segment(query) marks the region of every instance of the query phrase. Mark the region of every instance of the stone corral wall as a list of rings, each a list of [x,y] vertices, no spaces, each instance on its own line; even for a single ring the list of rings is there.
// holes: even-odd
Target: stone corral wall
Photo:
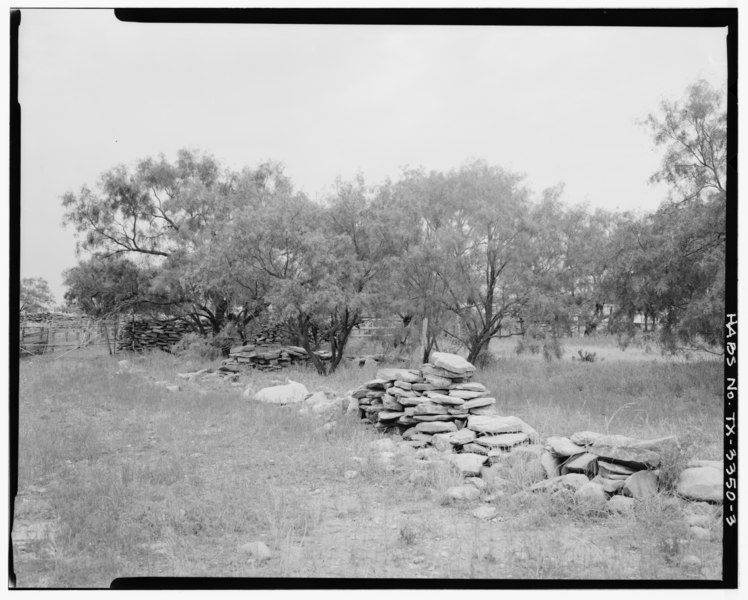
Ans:
[[[179,320],[155,320],[140,319],[133,321],[124,321],[120,329],[118,344],[118,350],[142,351],[148,349],[158,349],[170,351],[173,346],[181,340],[183,336],[194,330],[187,321]],[[286,334],[280,325],[256,322],[252,322],[245,329],[247,343],[258,345],[283,344],[288,343]]]
[[[266,371],[280,370],[284,367],[307,362],[311,359],[305,349],[297,346],[287,346],[260,344],[247,344],[243,346],[231,347],[228,359],[222,361],[222,368],[231,370],[231,372],[239,372],[235,369],[241,367],[248,367]],[[333,357],[329,351],[318,351],[314,353],[323,361],[328,361]]]
[[[244,330],[247,343],[257,345],[280,344],[291,344],[291,341],[287,333],[280,324],[262,322],[256,320],[249,323]]]
[[[169,351],[187,333],[191,331],[190,325],[183,321],[150,321],[140,320],[126,322],[121,326],[118,344],[118,350],[142,351],[148,349],[158,349]]]

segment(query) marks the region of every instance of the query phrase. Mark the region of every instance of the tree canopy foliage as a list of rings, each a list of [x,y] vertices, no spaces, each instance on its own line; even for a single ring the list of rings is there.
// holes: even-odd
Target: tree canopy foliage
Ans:
[[[574,330],[591,333],[608,318],[602,306],[616,307],[609,323],[614,330],[629,332],[638,314],[657,327],[666,349],[695,344],[719,345],[724,300],[726,127],[723,95],[698,81],[680,102],[666,102],[645,121],[656,145],[664,149],[662,165],[651,179],[669,184],[669,197],[655,212],[640,216],[567,205],[560,185],[537,194],[526,187],[522,176],[478,160],[447,172],[405,169],[398,180],[371,186],[359,176],[350,181],[338,180],[327,196],[316,202],[295,189],[280,163],[270,162],[237,171],[224,168],[212,156],[182,149],[173,164],[163,156],[141,160],[131,169],[120,165],[104,173],[98,186],[63,196],[67,222],[79,233],[79,252],[89,257],[66,273],[67,299],[94,315],[151,310],[181,316],[218,334],[230,321],[242,328],[260,315],[282,324],[295,341],[311,352],[325,339],[333,356],[328,366],[314,358],[320,373],[337,368],[353,329],[366,318],[400,316],[404,325],[425,323],[424,361],[441,340],[449,339],[466,349],[471,362],[485,355],[491,340],[541,328],[552,336],[566,336]]]
[[[19,313],[23,314],[41,312],[52,309],[55,299],[49,288],[48,282],[42,278],[22,278],[20,288],[20,300]]]
[[[661,167],[652,177],[653,181],[665,181],[669,187],[669,197],[655,212],[629,221],[621,227],[613,243],[615,249],[614,274],[607,289],[619,306],[619,322],[630,324],[633,313],[642,312],[660,321],[660,340],[667,349],[723,345],[724,297],[726,246],[726,113],[724,95],[701,80],[689,87],[684,100],[662,102],[659,115],[650,115],[647,120],[654,142],[665,149]]]

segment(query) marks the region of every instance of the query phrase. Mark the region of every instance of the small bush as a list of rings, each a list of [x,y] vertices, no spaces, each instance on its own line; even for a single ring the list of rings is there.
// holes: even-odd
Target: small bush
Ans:
[[[543,342],[542,349],[544,359],[548,362],[552,361],[553,359],[560,360],[563,355],[563,348],[558,337],[554,336]]]
[[[687,464],[695,454],[697,445],[692,437],[687,435],[681,435],[678,444],[674,446],[666,448],[659,452],[661,460],[659,479],[659,488],[661,492],[670,493],[674,493],[681,473],[685,468]]]
[[[596,353],[592,352],[583,351],[582,349],[578,349],[578,354],[582,362],[591,362],[589,363],[595,362],[596,357]]]
[[[520,337],[515,348],[515,354],[520,355],[527,353],[535,355],[540,353],[541,349],[541,344],[537,340],[531,339],[525,339],[524,337]]]
[[[407,523],[401,527],[400,532],[400,539],[404,544],[409,546],[414,545],[417,537],[417,533],[415,529],[409,525]]]
[[[214,337],[211,335],[203,336],[196,332],[192,332],[187,334],[173,347],[172,352],[181,358],[196,360],[215,360],[221,357],[222,351],[220,345],[216,345]]]

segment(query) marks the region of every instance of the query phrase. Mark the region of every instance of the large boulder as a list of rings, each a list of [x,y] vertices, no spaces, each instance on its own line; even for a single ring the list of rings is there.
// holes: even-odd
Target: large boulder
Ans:
[[[681,496],[693,500],[713,502],[722,502],[723,498],[723,473],[721,469],[714,468],[709,466],[687,468],[682,471],[677,484],[676,491]]]
[[[474,432],[468,428],[464,428],[456,432],[448,434],[448,440],[451,444],[456,445],[463,445],[468,444],[474,441],[476,437]]]
[[[463,453],[459,454],[454,454],[450,455],[449,459],[452,464],[454,464],[461,473],[466,476],[476,476],[480,474],[482,465],[486,462],[488,456],[470,453]]]
[[[437,392],[433,391],[429,391],[424,394],[428,397],[434,402],[447,405],[454,406],[460,406],[465,404],[465,400],[461,398],[455,397],[449,395],[441,394]]]
[[[388,368],[384,368],[377,371],[375,379],[384,380],[388,382],[401,381],[409,383],[417,383],[423,380],[418,373],[408,369]]]
[[[571,442],[580,446],[586,446],[590,445],[600,438],[605,436],[598,433],[590,431],[580,431],[582,432],[577,432],[571,435],[569,438]]]
[[[512,433],[519,433],[523,431],[524,422],[519,418],[512,416],[491,416],[471,415],[468,419],[467,427],[472,430],[481,433],[493,434]]]
[[[619,495],[614,495],[607,502],[606,508],[612,512],[623,515],[627,515],[632,513],[634,508],[634,500],[631,498]]]
[[[477,518],[481,520],[487,520],[491,519],[496,516],[497,512],[498,512],[497,508],[489,505],[483,505],[472,511],[472,515]]]
[[[363,385],[368,389],[375,390],[384,390],[389,382],[388,380],[376,378],[376,379],[368,381]]]
[[[655,469],[659,467],[661,460],[659,455],[653,451],[642,448],[606,445],[599,445],[597,442],[587,448],[588,451],[608,461],[624,465],[633,468],[634,470]]]
[[[577,501],[587,507],[603,508],[607,501],[607,496],[601,484],[592,481],[588,481],[579,487],[574,494]]]
[[[572,473],[581,473],[593,478],[597,472],[597,455],[590,453],[584,453],[569,458],[561,467],[561,474]]]
[[[482,446],[476,443],[473,442],[462,445],[462,451],[465,452],[476,453],[481,454],[488,455],[490,451],[487,446]],[[466,431],[467,429],[466,427],[459,431]]]
[[[458,375],[462,375],[471,373],[475,371],[475,366],[470,363],[466,360],[458,355],[449,353],[439,352],[432,352],[430,360],[433,365],[439,368],[449,371]]]
[[[615,479],[626,480],[631,474],[635,472],[635,469],[622,465],[602,460],[597,460],[598,474],[603,477],[611,479]]]
[[[469,410],[474,414],[478,414],[474,410],[483,407],[487,407],[495,405],[497,399],[489,397],[481,397],[466,401],[462,406],[464,409]]]
[[[634,473],[625,481],[621,491],[626,496],[637,498],[643,498],[656,495],[658,490],[658,477],[654,472],[642,470]]]
[[[456,418],[452,415],[446,414],[416,414],[411,418],[418,422],[448,421],[452,421]]]
[[[379,421],[392,421],[397,420],[404,416],[404,412],[385,410],[380,410],[378,414]]]
[[[553,455],[550,451],[544,451],[540,457],[540,463],[545,473],[548,478],[555,478],[560,476],[561,460]]]
[[[546,439],[546,447],[556,456],[567,457],[584,454],[585,449],[575,444],[567,437],[551,436]]]
[[[272,553],[264,542],[260,541],[255,541],[253,542],[245,543],[239,547],[239,550],[244,553],[248,554],[258,561],[264,561],[268,560],[272,557]]]
[[[449,378],[442,376],[437,375],[430,373],[424,372],[423,375],[424,380],[431,386],[431,389],[448,389],[452,382]]]
[[[429,376],[440,377],[449,380],[450,387],[455,382],[452,380],[459,379],[461,382],[464,377],[455,373],[436,366],[430,363],[425,363],[420,366],[420,372],[424,377]]]
[[[480,492],[474,485],[469,484],[458,486],[454,486],[447,489],[445,493],[447,499],[454,501],[472,501],[477,500],[480,496]]]
[[[453,432],[457,431],[457,426],[451,421],[434,421],[430,422],[421,422],[416,425],[416,430],[421,433],[432,433],[430,434],[438,433]]]
[[[679,446],[676,436],[669,436],[660,438],[645,440],[639,439],[617,434],[607,435],[594,434],[593,432],[583,432],[574,435],[579,438],[586,434],[588,442],[595,446],[609,446],[641,449],[648,450],[659,454],[677,450]]]
[[[413,409],[413,415],[447,415],[448,413],[447,409],[445,406],[431,402],[424,402],[416,405]]]
[[[273,386],[261,389],[254,396],[254,400],[261,402],[281,405],[298,403],[303,401],[309,394],[308,390],[303,384],[289,380],[286,385]]]

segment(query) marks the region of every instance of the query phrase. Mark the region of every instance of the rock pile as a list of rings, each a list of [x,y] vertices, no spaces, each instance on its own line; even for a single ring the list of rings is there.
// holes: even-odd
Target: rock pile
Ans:
[[[611,496],[620,495],[631,498],[643,498],[658,494],[660,468],[662,461],[661,454],[675,451],[679,445],[674,436],[651,440],[642,440],[619,435],[605,435],[588,431],[574,433],[571,437],[551,436],[546,439],[544,451],[540,457],[541,464],[548,478],[531,486],[531,491],[556,491],[564,488],[573,490],[578,500],[587,503],[603,505]],[[626,502],[618,500],[614,504],[624,506]]]
[[[244,366],[266,371],[275,371],[291,365],[306,363],[310,358],[306,350],[298,346],[273,346],[265,345],[245,344],[245,345],[232,347],[229,352],[229,358],[222,361],[222,365],[229,367]],[[332,356],[330,352],[324,351],[318,351],[314,354],[324,361],[329,361]]]
[[[471,381],[475,367],[458,355],[434,352],[429,363],[425,363],[418,369],[383,368],[376,372],[376,378],[350,393],[353,405],[359,412],[359,417],[367,419],[383,430],[397,430],[414,448],[431,445],[444,450],[453,448],[458,452],[482,456],[482,464],[486,459],[514,446],[528,442],[538,434],[518,417],[499,417],[495,408],[496,401],[483,384]],[[466,464],[470,457],[464,457],[461,461]]]

